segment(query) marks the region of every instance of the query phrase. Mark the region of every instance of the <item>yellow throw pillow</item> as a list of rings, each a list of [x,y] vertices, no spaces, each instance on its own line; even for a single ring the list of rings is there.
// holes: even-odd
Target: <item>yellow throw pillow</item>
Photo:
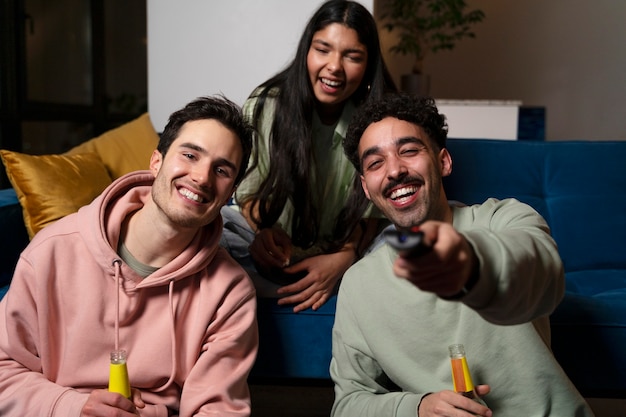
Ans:
[[[75,147],[65,154],[69,155],[94,152],[98,154],[108,171],[111,178],[116,179],[129,172],[149,169],[149,163],[152,152],[157,148],[159,137],[152,124],[148,112],[143,115],[125,124],[106,132],[101,135]]]
[[[9,179],[17,195],[22,208],[24,220],[30,239],[45,226],[71,213],[75,212],[81,207],[89,203],[105,189],[112,181],[106,169],[98,155],[92,153],[69,155],[29,155],[0,149],[0,156],[3,162]]]

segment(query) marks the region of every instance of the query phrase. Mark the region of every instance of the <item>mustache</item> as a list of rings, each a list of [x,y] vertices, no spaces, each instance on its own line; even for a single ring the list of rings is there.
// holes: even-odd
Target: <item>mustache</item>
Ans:
[[[414,176],[406,176],[399,179],[391,179],[388,184],[384,187],[383,191],[383,195],[389,195],[393,189],[399,186],[412,184],[423,185],[424,183],[423,178]]]

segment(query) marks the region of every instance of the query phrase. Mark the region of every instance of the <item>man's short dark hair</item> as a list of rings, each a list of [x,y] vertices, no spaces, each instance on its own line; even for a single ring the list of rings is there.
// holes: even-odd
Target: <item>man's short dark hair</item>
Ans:
[[[158,143],[157,149],[164,157],[171,145],[178,136],[183,125],[188,122],[192,121],[209,119],[218,121],[240,138],[243,154],[241,164],[238,174],[235,180],[235,184],[239,183],[246,173],[251,155],[253,144],[253,128],[244,118],[240,107],[232,101],[221,95],[201,97],[191,102],[181,109],[171,114]]]
[[[369,125],[389,117],[409,122],[422,128],[432,142],[439,150],[445,148],[448,129],[445,116],[439,113],[433,98],[400,93],[387,94],[383,98],[370,100],[363,104],[357,111],[350,122],[346,136],[343,142],[344,153],[358,171],[362,173],[361,161],[358,152],[359,143],[362,135]]]

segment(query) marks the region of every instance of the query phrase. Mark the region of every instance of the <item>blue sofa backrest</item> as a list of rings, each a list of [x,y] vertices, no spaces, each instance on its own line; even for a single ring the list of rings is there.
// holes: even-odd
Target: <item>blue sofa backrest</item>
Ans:
[[[448,198],[470,204],[479,203],[490,197],[502,198],[513,197],[532,206],[544,216],[550,226],[565,266],[566,288],[564,299],[550,317],[552,332],[552,349],[558,361],[579,390],[589,397],[626,398],[626,361],[623,354],[626,344],[626,142],[569,141],[565,142],[539,142],[452,139],[447,142],[452,158],[452,174],[443,180]]]
[[[557,242],[570,281],[579,271],[616,269],[626,271],[626,142],[569,141],[565,142],[544,142],[450,139],[447,144],[452,157],[452,174],[444,182],[448,198],[468,204],[479,203],[490,197],[502,198],[513,197],[530,205],[545,217]],[[568,282],[568,287],[574,287],[580,283]],[[623,274],[619,285],[624,286]]]

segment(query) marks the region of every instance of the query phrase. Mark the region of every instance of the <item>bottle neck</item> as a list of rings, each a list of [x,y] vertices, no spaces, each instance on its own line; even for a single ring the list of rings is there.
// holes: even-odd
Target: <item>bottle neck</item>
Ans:
[[[111,351],[110,357],[112,365],[113,364],[125,364],[126,362],[127,355],[125,350],[113,350],[115,351]]]

